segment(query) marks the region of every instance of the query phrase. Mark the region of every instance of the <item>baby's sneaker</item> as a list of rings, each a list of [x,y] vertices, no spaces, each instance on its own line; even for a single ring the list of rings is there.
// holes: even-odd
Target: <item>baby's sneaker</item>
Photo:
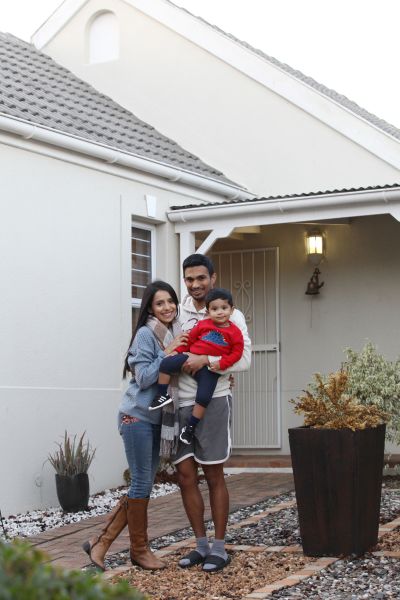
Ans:
[[[150,411],[159,409],[167,405],[172,402],[172,398],[168,395],[170,394],[161,395],[157,394],[154,398],[152,402],[149,407]]]
[[[191,444],[193,441],[194,433],[194,429],[193,425],[185,425],[182,429],[179,437],[180,441],[187,445]]]

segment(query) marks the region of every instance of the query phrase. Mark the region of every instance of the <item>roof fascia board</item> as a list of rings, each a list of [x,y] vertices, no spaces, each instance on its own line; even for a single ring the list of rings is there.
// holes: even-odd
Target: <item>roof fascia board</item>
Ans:
[[[217,195],[207,191],[180,185],[180,184],[148,174],[142,173],[129,168],[107,163],[81,154],[68,151],[61,148],[21,138],[18,138],[14,135],[0,131],[0,144],[42,156],[102,173],[108,174],[113,176],[164,191],[167,191],[185,199],[185,205],[188,198],[192,198],[194,202],[205,203],[211,203],[216,201]]]
[[[42,49],[71,19],[87,2],[89,0],[65,0],[47,19],[34,33],[31,37],[31,41],[38,49]]]
[[[225,197],[248,199],[255,196],[240,188],[200,175],[186,171],[136,155],[123,152],[113,148],[40,126],[26,121],[0,114],[0,131],[8,132],[26,140],[31,140],[57,147],[103,161],[107,164],[118,165],[153,175],[169,181],[180,183]]]
[[[215,229],[222,225],[233,228],[254,225],[286,224],[312,220],[334,219],[383,214],[391,214],[400,221],[400,186],[393,189],[373,190],[303,197],[295,197],[282,199],[237,203],[214,206],[202,206],[194,208],[170,211],[167,214],[170,221],[175,223],[175,229],[177,233],[189,230],[193,232],[210,229],[210,222]]]
[[[128,4],[154,19],[277,94],[367,150],[395,168],[400,169],[400,156],[398,140],[318,91],[312,88],[278,66],[271,63],[182,9],[164,0],[123,0]],[[32,37],[32,42],[41,49],[73,15],[85,4],[88,0],[67,0]],[[61,12],[63,7],[64,23],[62,23]],[[371,136],[371,129],[375,131]]]

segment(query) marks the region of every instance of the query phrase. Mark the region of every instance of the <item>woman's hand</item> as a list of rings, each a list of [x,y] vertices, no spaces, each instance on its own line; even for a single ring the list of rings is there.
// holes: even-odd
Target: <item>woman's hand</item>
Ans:
[[[165,354],[168,355],[172,353],[175,349],[183,344],[186,344],[188,340],[188,333],[180,333],[164,350]]]

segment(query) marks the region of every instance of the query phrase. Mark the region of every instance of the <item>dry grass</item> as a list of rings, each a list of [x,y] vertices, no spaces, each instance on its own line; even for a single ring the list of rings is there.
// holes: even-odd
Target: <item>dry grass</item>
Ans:
[[[393,551],[400,552],[400,528],[395,528],[392,532],[385,534],[382,538],[378,543],[375,549],[377,551]]]
[[[284,578],[300,569],[314,560],[299,554],[292,554],[238,551],[231,553],[232,561],[224,570],[218,573],[210,574],[204,573],[200,566],[189,569],[181,569],[178,565],[178,560],[188,551],[177,553],[164,558],[169,567],[161,571],[144,571],[135,567],[110,581],[115,581],[122,579],[126,580],[154,600],[209,600],[239,600],[244,596],[268,584]]]

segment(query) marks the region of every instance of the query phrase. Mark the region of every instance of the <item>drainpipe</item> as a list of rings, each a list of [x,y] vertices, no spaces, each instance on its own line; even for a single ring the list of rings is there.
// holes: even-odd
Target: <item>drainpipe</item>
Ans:
[[[254,198],[254,195],[232,184],[221,182],[210,177],[197,174],[133,154],[117,150],[111,147],[82,139],[76,136],[56,131],[15,118],[0,114],[0,129],[19,136],[27,140],[33,140],[55,146],[102,160],[109,164],[115,164],[163,178],[173,182],[177,182],[223,196],[231,200],[242,200]]]

